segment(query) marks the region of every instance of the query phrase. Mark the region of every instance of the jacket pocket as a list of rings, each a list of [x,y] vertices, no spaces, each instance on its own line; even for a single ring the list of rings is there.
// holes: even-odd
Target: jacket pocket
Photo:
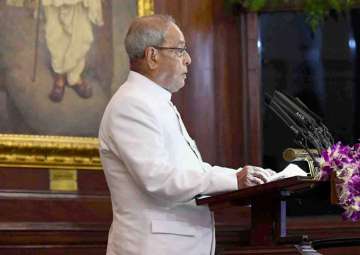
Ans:
[[[153,234],[169,234],[185,236],[192,237],[196,236],[196,228],[192,226],[187,223],[178,221],[155,220],[152,220],[151,229]]]

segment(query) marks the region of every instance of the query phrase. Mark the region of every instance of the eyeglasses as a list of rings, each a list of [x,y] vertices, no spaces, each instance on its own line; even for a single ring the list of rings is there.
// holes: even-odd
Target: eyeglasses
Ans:
[[[183,57],[188,53],[187,51],[187,47],[181,47],[183,48],[177,47],[167,47],[155,46],[151,46],[155,48],[155,49],[162,50],[173,50],[175,51],[177,56],[179,57]]]

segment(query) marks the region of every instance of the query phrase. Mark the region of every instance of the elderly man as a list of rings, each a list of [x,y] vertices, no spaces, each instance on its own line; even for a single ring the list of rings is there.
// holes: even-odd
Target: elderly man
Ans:
[[[105,111],[99,132],[100,152],[106,178],[111,194],[113,210],[113,222],[109,234],[107,255],[185,255],[214,255],[215,241],[213,217],[207,206],[196,206],[194,198],[200,194],[211,194],[229,191],[266,182],[273,171],[247,166],[238,171],[232,169],[209,165],[201,160],[200,154],[187,132],[175,107],[171,101],[171,95],[184,86],[191,59],[186,49],[184,36],[171,17],[160,15],[139,17],[131,24],[125,40],[125,45],[130,61],[130,71],[127,81],[120,87],[111,100]]]

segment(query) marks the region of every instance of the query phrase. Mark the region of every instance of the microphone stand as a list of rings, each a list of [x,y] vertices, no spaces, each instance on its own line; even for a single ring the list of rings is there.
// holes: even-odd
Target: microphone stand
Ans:
[[[272,97],[267,94],[265,96],[265,103],[268,108],[283,121],[288,128],[295,134],[294,142],[305,150],[316,165],[316,167],[319,167],[316,157],[320,155],[322,150],[326,149],[333,144],[333,138],[326,126],[322,122],[321,118],[313,112],[298,98],[293,98],[278,91],[275,91]],[[316,155],[310,151],[309,144],[315,148],[318,153]]]

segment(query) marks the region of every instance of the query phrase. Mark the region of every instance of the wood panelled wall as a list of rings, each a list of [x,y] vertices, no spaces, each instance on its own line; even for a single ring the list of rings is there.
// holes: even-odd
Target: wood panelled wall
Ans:
[[[182,114],[191,135],[196,139],[206,161],[222,165],[234,167],[248,163],[261,164],[260,75],[260,69],[256,45],[257,37],[257,19],[254,13],[242,14],[238,17],[226,13],[221,0],[155,0],[156,13],[171,14],[175,18],[185,35],[192,59],[187,86],[173,97]],[[112,220],[110,198],[102,172],[83,170],[78,173],[79,191],[72,193],[53,192],[49,190],[49,173],[43,169],[14,169],[0,168],[0,254],[73,254],[80,255],[105,254],[108,231]],[[249,207],[235,208],[216,212],[217,248],[219,254],[296,254],[292,245],[280,247],[247,247],[249,239],[249,228],[251,224]],[[310,240],[343,236],[360,236],[359,225],[344,224],[339,216],[318,217],[302,217],[288,220],[289,234],[309,234]],[[352,253],[347,250],[345,254],[359,254],[358,250]]]
[[[109,194],[102,171],[88,170],[79,170],[77,174],[78,192],[59,192],[51,191],[49,185],[49,173],[48,169],[26,168],[10,168],[0,167],[0,255],[22,254],[31,255],[45,255],[69,254],[80,255],[105,254],[108,233],[112,219],[111,203]]]
[[[260,68],[256,46],[257,36],[257,20],[255,14],[243,14],[238,17],[226,12],[222,1],[214,0],[155,0],[155,13],[168,14],[173,16],[184,33],[192,60],[186,85],[181,91],[174,95],[174,103],[178,106],[190,134],[196,141],[205,161],[212,163],[236,168],[241,165],[248,164],[261,164],[261,143],[260,98]]]

